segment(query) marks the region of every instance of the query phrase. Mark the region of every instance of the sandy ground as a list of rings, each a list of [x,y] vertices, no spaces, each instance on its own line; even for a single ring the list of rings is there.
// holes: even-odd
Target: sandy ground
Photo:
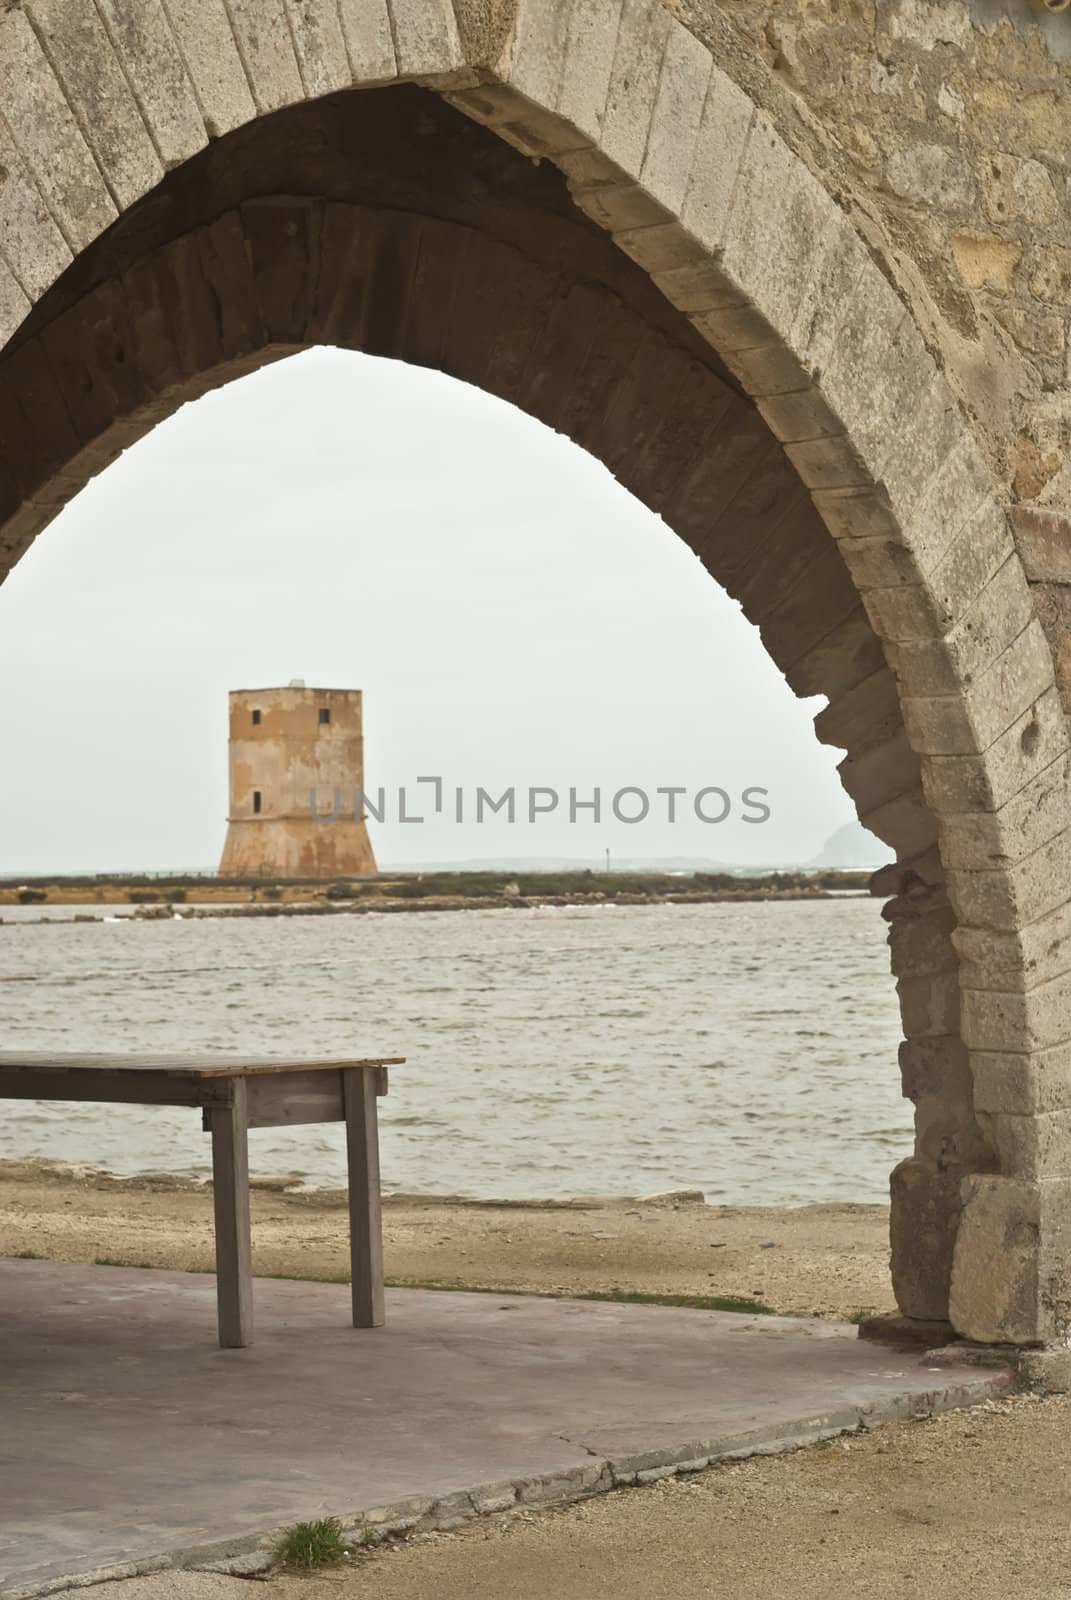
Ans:
[[[387,1277],[395,1284],[433,1283],[554,1293],[617,1290],[755,1299],[779,1312],[845,1318],[859,1312],[893,1309],[887,1269],[887,1209],[833,1204],[792,1209],[710,1207],[694,1200],[592,1201],[567,1203],[485,1204],[395,1196],[385,1201],[385,1256]],[[166,1179],[118,1179],[97,1171],[28,1162],[0,1164],[0,1255],[30,1251],[51,1259],[87,1262],[98,1260],[184,1270],[213,1269],[212,1199],[205,1187]],[[347,1222],[343,1192],[285,1193],[282,1182],[257,1182],[253,1196],[254,1268],[261,1274],[332,1278],[348,1273]]]
[[[749,1461],[552,1511],[525,1511],[357,1555],[346,1567],[311,1577],[274,1577],[268,1600],[650,1600],[911,1600],[1071,1600],[1071,1398],[1020,1396],[931,1420],[899,1424],[785,1457]],[[778,1310],[835,1315],[890,1307],[883,1207],[824,1206],[793,1210],[712,1208],[682,1200],[487,1206],[394,1197],[386,1209],[387,1265],[393,1281],[482,1285],[550,1291],[622,1289],[757,1297]],[[0,1254],[25,1250],[63,1260],[109,1259],[178,1268],[211,1266],[211,1205],[204,1189],[67,1172],[29,1163],[0,1166]],[[331,1276],[345,1272],[345,1219],[338,1195],[300,1196],[262,1185],[255,1195],[256,1262],[259,1271]],[[250,1582],[206,1573],[166,1573],[94,1589],[97,1600],[250,1600]]]

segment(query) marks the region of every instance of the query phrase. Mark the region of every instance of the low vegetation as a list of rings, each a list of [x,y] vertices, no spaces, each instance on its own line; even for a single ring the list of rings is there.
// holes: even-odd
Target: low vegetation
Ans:
[[[350,1552],[343,1538],[343,1528],[338,1518],[328,1518],[298,1523],[280,1536],[274,1548],[275,1560],[280,1565],[307,1571],[339,1564]]]

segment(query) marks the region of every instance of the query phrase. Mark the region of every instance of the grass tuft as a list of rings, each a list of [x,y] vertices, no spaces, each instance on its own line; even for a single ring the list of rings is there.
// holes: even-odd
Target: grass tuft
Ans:
[[[343,1540],[341,1523],[335,1516],[318,1520],[299,1523],[284,1532],[276,1542],[274,1553],[277,1562],[288,1567],[311,1570],[337,1564],[345,1558],[349,1552]]]
[[[15,1252],[13,1259],[30,1260],[43,1260],[47,1258],[37,1252],[28,1249]]]

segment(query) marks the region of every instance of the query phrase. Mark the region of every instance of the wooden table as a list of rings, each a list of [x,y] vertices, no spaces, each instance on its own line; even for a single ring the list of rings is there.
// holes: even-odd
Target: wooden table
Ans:
[[[69,1054],[0,1051],[0,1098],[201,1107],[204,1129],[212,1135],[212,1147],[219,1342],[224,1347],[243,1347],[253,1342],[253,1316],[247,1131],[251,1128],[342,1121],[346,1123],[353,1325],[359,1327],[379,1326],[384,1321],[382,1241],[376,1096],[387,1092],[387,1066],[403,1063],[404,1058],[302,1060],[236,1056]]]

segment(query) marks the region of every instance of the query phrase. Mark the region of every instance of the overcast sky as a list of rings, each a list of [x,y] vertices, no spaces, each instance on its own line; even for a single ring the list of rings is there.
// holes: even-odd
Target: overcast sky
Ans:
[[[818,745],[810,722],[821,701],[795,701],[749,624],[678,539],[579,448],[505,404],[438,374],[337,351],[315,350],[265,369],[183,408],[91,484],[46,531],[0,589],[0,751],[0,872],[210,869],[217,864],[226,826],[227,689],[305,681],[365,690],[366,787],[386,787],[387,820],[370,828],[380,863],[551,858],[700,858],[744,864],[807,861],[853,813],[833,770],[840,754]],[[517,821],[454,822],[456,787],[470,814],[478,785],[496,794],[511,784],[518,791]],[[624,785],[645,790],[651,807],[647,820],[627,825],[611,816],[612,799]],[[719,824],[696,819],[695,793],[713,786],[730,795],[731,814]],[[603,817],[569,822],[569,788],[582,799],[601,789]],[[749,824],[739,796],[749,787],[767,789],[768,821]],[[556,789],[559,809],[528,822],[528,788]],[[430,786],[413,787],[421,775],[443,777],[444,814],[434,817]],[[408,786],[408,810],[425,822],[398,822],[398,785]],[[665,786],[684,787],[672,825]],[[707,795],[700,808],[716,816],[725,803]],[[620,801],[630,815],[643,807],[635,794]]]

